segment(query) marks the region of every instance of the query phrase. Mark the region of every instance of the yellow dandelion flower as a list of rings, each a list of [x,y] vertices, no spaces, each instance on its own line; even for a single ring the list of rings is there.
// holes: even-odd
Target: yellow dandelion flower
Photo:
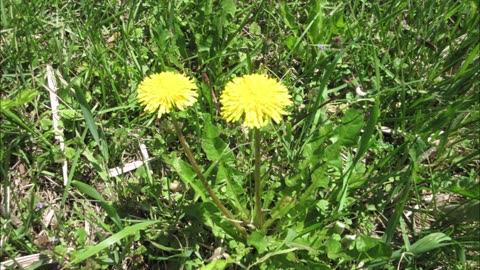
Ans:
[[[155,113],[158,109],[158,118],[160,118],[163,114],[168,113],[175,107],[180,110],[183,110],[187,107],[192,105],[196,102],[198,94],[196,91],[197,88],[194,82],[189,78],[184,75],[171,72],[163,72],[154,74],[146,78],[139,84],[137,92],[138,92],[137,99],[140,104],[145,106],[145,111],[149,113]]]
[[[261,74],[252,74],[234,78],[232,81],[227,83],[225,88],[221,96],[220,101],[222,105],[222,110],[221,115],[228,122],[237,121],[241,118],[245,119],[243,125],[250,128],[260,128],[267,125],[271,118],[278,124],[281,120],[282,115],[288,114],[283,108],[292,104],[291,98],[286,87],[278,81]]]

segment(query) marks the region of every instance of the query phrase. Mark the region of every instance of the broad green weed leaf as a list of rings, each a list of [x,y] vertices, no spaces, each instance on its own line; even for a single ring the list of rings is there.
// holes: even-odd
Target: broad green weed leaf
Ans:
[[[314,185],[315,189],[318,188],[325,188],[325,189],[329,188],[329,184],[330,180],[327,175],[324,166],[323,166],[314,170],[314,171],[311,176],[312,185]]]
[[[250,26],[249,30],[250,34],[255,35],[259,35],[261,34],[261,30],[262,30],[260,26],[257,24],[259,23],[253,22]]]
[[[248,216],[248,212],[246,202],[242,198],[247,198],[246,190],[243,184],[243,180],[244,176],[231,167],[227,167],[224,163],[218,164],[217,180],[217,184],[221,183],[226,182],[226,190],[225,197],[230,201],[233,206],[241,212],[244,217]]]
[[[222,140],[218,137],[217,138],[209,139],[205,139],[202,144],[202,148],[206,154],[208,159],[215,162],[220,161],[227,163],[225,164],[230,164],[234,162],[235,158],[232,151],[229,149],[227,144]]]
[[[375,247],[368,251],[370,259],[371,258],[387,258],[391,257],[392,253],[392,249],[390,245],[382,242],[379,242]]]
[[[257,231],[255,231],[248,237],[247,242],[248,244],[254,246],[258,252],[259,254],[263,254],[267,249],[268,242],[267,239],[266,235],[264,233]]]
[[[234,228],[231,223],[220,214],[218,207],[214,203],[210,202],[205,202],[199,203],[182,207],[182,211],[190,216],[194,217],[198,219],[198,221],[202,222],[212,230],[213,235],[220,238],[225,238],[227,234],[234,238],[238,238],[238,232]]]
[[[232,0],[223,0],[221,4],[222,8],[223,11],[233,17],[235,16],[236,6],[235,7],[235,2]]]
[[[342,120],[342,125],[338,128],[339,143],[345,146],[349,147],[356,146],[358,142],[360,136],[360,132],[364,124],[363,121],[363,112],[359,110],[355,109],[350,109],[346,111],[346,112]]]
[[[326,245],[327,255],[329,259],[335,259],[339,257],[341,252],[342,252],[342,247],[340,242],[339,241],[332,238],[331,238],[327,240]]]
[[[280,4],[280,14],[284,22],[296,36],[298,30],[297,21],[293,14],[292,14],[290,9],[287,3],[287,1],[281,1]],[[296,37],[292,37],[292,39],[296,39]]]
[[[317,0],[315,1],[309,1],[307,7],[307,11],[308,9],[309,16],[308,20],[310,21],[311,25],[309,28],[308,32],[308,36],[310,40],[310,42],[314,44],[323,42],[321,38],[323,33],[322,29],[324,13],[323,10],[323,0]]]
[[[344,16],[342,15],[340,16],[339,16],[335,23],[335,26],[338,28],[344,28],[346,25],[344,21]]]
[[[200,270],[222,270],[226,268],[231,262],[231,258],[230,260],[222,260],[218,259],[200,268]]]
[[[164,161],[168,164],[173,167],[180,177],[184,183],[190,185],[195,190],[195,194],[201,197],[203,201],[208,201],[207,191],[206,190],[199,180],[196,180],[196,174],[193,170],[188,163],[175,156],[175,153],[173,153],[169,156],[164,156]]]
[[[287,235],[281,245],[279,245],[277,249],[279,249],[286,245],[289,245],[296,237],[297,236],[295,230],[294,230],[290,228],[287,231]]]
[[[5,115],[5,117],[9,119],[10,121],[11,122],[19,126],[32,133],[32,134],[36,134],[36,132],[27,125],[24,122],[19,116],[10,110],[6,109],[7,108],[2,108],[1,113]]]
[[[412,244],[408,250],[406,250],[403,248],[396,251],[391,254],[390,260],[394,260],[402,258],[404,256],[412,255],[417,256],[435,249],[449,245],[452,245],[451,238],[443,233],[437,232],[438,233],[433,233],[426,236]],[[373,268],[384,264],[387,262],[383,259],[376,259],[368,266]]]
[[[271,257],[279,255],[287,254],[291,254],[295,251],[299,249],[295,247],[293,248],[285,249],[273,251],[274,252],[269,252],[261,258],[257,260],[254,264],[250,265],[249,268],[250,268],[256,265],[261,264],[270,259]],[[287,256],[289,255],[284,255]]]
[[[40,94],[40,92],[36,90],[32,89],[27,89],[29,90],[24,90],[17,95],[13,98],[12,99],[8,98],[0,100],[0,107],[2,110],[9,109],[20,106],[24,106],[27,103],[31,102],[36,97]]]
[[[207,139],[212,139],[218,137],[219,133],[219,131],[217,127],[209,121],[206,121],[204,125],[203,133],[202,134],[202,138]]]
[[[374,247],[380,243],[381,243],[381,239],[378,239],[371,237],[363,235],[359,235],[355,240],[355,244],[356,248],[359,252],[365,252],[369,250]]]
[[[350,182],[350,187],[351,189],[363,187],[362,186],[370,179],[364,176],[366,169],[365,164],[363,163],[357,163],[352,172]]]
[[[297,200],[289,196],[284,196],[281,200],[279,199],[276,204],[276,205],[271,211],[271,218],[266,221],[264,225],[264,228],[266,228],[273,224],[273,223],[276,219],[280,219],[283,217],[285,217],[290,210],[297,205]]]
[[[297,39],[293,36],[292,35],[288,36],[285,40],[285,45],[287,48],[291,50],[295,44],[296,40]]]
[[[7,99],[1,99],[0,102],[0,108],[5,109],[9,109],[15,107],[15,104],[13,100],[11,99],[5,98]]]
[[[470,201],[465,201],[460,204],[454,203],[449,204],[439,207],[442,213],[441,218],[445,224],[462,224],[473,222],[480,220],[480,201],[476,200],[468,200]]]
[[[303,178],[303,173],[298,173],[296,174],[291,176],[287,176],[284,180],[285,183],[287,187],[295,187],[304,177]]]
[[[392,251],[389,245],[385,244],[382,240],[364,235],[359,235],[354,241],[355,246],[357,251],[361,253],[359,258],[363,257],[364,259],[369,261],[373,258],[377,259],[380,258],[387,259],[392,255]]]
[[[301,196],[300,198],[300,202],[303,202],[309,199],[311,195],[316,193],[314,192],[319,188],[328,188],[329,182],[329,178],[326,173],[326,166],[321,166],[317,168],[316,168],[310,176],[310,178],[311,184]]]
[[[341,146],[337,143],[330,145],[325,148],[322,159],[323,160],[330,166],[334,167],[341,171],[343,166],[343,161],[341,155],[340,156],[341,150]]]
[[[415,243],[411,245],[409,250],[407,251],[412,253],[415,255],[419,255],[426,252],[445,246],[453,244],[450,237],[443,233],[439,232],[435,233],[432,233],[415,242]]]
[[[306,239],[302,238],[298,238],[294,240],[294,242],[289,243],[288,247],[294,247],[299,249],[302,250],[314,251],[315,249],[310,246],[310,242]]]
[[[466,181],[457,181],[456,183],[447,189],[450,191],[475,200],[480,200],[480,188],[478,184],[473,181],[470,182]]]
[[[16,102],[15,102],[17,106],[20,105],[31,102],[36,97],[41,93],[36,90],[32,89],[30,89],[21,92],[17,98],[16,96]]]
[[[42,118],[40,121],[40,126],[42,130],[47,131],[52,130],[53,122],[51,119],[46,118]]]
[[[345,205],[348,193],[350,183],[350,177],[355,168],[357,163],[366,152],[373,141],[372,138],[376,126],[379,113],[379,103],[377,99],[374,105],[370,111],[370,116],[364,131],[360,139],[360,145],[358,146],[358,150],[347,171],[343,178],[342,188],[339,191],[337,195],[338,205],[337,210],[338,212],[342,211]],[[360,120],[352,120],[353,126],[354,131],[357,127],[359,133],[362,126],[358,127]],[[353,111],[351,116],[346,119],[355,118]],[[361,120],[362,124],[363,126],[363,120]],[[355,122],[358,121],[358,123]]]

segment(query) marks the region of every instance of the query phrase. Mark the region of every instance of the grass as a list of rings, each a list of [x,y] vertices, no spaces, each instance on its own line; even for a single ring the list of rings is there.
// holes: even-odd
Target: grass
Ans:
[[[333,1],[162,1],[60,2],[0,0],[1,135],[1,217],[0,262],[15,259],[20,264],[25,255],[42,254],[32,268],[53,262],[56,268],[117,269],[354,269],[361,268],[384,269],[476,269],[479,264],[479,108],[479,21],[477,1],[352,1],[344,4]],[[263,229],[254,228],[254,132],[221,119],[219,99],[225,84],[235,76],[260,72],[279,79],[289,90],[294,103],[281,125],[270,124],[261,130],[260,173],[263,184]],[[169,118],[145,114],[135,98],[138,84],[146,75],[162,71],[177,71],[193,77],[198,85],[199,101],[176,117],[194,156],[213,189],[249,235],[245,240],[213,203],[188,162]],[[51,66],[57,88],[59,123],[64,135],[54,130],[46,67]],[[134,170],[110,176],[110,169],[145,160],[149,160]],[[61,167],[66,160],[69,174],[64,178]],[[58,136],[64,137],[65,149],[60,148]],[[141,153],[144,146],[149,156]]]

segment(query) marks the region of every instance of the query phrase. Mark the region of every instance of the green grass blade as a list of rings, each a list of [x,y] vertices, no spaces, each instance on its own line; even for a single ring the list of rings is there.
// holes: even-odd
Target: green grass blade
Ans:
[[[146,221],[130,226],[126,227],[103,241],[92,247],[87,248],[86,250],[80,253],[76,254],[74,258],[71,262],[71,264],[76,264],[80,263],[89,258],[99,253],[103,250],[110,247],[115,244],[119,242],[124,238],[147,228],[149,226],[160,222],[162,222],[158,220],[156,221]]]
[[[103,197],[96,189],[89,185],[79,181],[73,180],[72,185],[76,187],[78,189],[83,193],[92,198],[99,201],[99,202],[105,210],[106,211],[108,215],[117,226],[119,229],[123,229],[123,225],[118,213],[115,208],[105,201]]]
[[[88,129],[93,137],[98,146],[101,150],[102,154],[105,159],[105,162],[108,162],[108,150],[106,146],[106,142],[100,137],[100,134],[98,130],[92,113],[84,95],[81,89],[75,89],[75,95],[77,98]]]
[[[390,216],[387,227],[384,233],[383,237],[382,237],[385,243],[390,243],[394,237],[395,232],[400,221],[401,216],[405,207],[405,205],[408,200],[410,195],[411,183],[412,178],[413,170],[412,166],[408,166],[408,168],[402,175],[399,184],[403,189],[397,200],[393,214]]]
[[[53,145],[36,131],[24,123],[24,122],[20,117],[10,110],[3,108],[1,108],[1,112],[8,120],[14,124],[15,124],[31,133],[32,135],[40,139],[50,147],[53,148]]]

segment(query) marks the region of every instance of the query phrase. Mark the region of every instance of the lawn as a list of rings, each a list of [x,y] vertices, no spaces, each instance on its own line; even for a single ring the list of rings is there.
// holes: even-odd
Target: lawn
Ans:
[[[139,1],[83,1],[0,0],[0,117],[0,269],[478,269],[480,265],[480,81],[478,1],[429,0],[407,1],[266,1],[205,0]]]

